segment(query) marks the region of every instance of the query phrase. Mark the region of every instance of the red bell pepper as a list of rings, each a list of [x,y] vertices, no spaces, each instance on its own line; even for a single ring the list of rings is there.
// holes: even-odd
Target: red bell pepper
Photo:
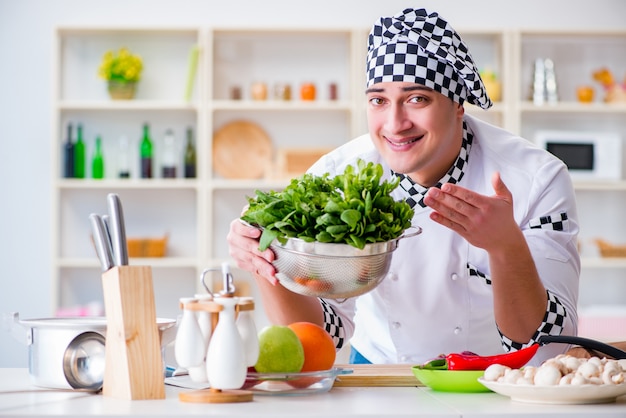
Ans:
[[[421,366],[422,368],[433,369],[458,370],[484,370],[492,364],[500,364],[515,369],[520,368],[530,361],[539,348],[539,344],[533,344],[532,346],[512,352],[508,353],[489,356],[480,356],[476,354],[467,352],[461,353],[452,353],[430,361]]]

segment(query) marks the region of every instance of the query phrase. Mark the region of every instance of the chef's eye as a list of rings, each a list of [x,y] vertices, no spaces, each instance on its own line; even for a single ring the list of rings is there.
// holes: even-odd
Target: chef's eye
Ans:
[[[414,96],[409,99],[409,101],[412,103],[422,103],[427,101],[427,97],[423,96]]]
[[[382,98],[376,97],[374,97],[369,99],[370,104],[375,105],[380,105],[384,102]]]

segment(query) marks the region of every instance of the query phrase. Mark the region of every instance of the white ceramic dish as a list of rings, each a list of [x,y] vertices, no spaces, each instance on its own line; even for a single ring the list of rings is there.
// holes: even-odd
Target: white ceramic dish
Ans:
[[[482,377],[477,380],[488,388],[499,394],[510,397],[514,401],[531,403],[554,404],[590,404],[615,402],[616,398],[626,394],[626,383],[615,385],[594,385],[590,384],[577,386],[568,385],[560,386],[547,386],[521,385],[502,383],[491,381],[485,381]]]

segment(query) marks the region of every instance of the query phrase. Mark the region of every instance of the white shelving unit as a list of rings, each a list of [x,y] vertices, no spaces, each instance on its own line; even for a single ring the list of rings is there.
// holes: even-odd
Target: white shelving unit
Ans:
[[[87,303],[101,297],[99,268],[89,237],[88,213],[106,211],[105,197],[110,191],[119,193],[125,206],[128,236],[157,236],[169,233],[168,256],[161,259],[131,259],[131,264],[150,264],[153,268],[158,315],[177,316],[179,298],[199,291],[198,275],[205,267],[217,267],[228,258],[226,236],[230,224],[256,189],[281,189],[288,181],[276,175],[276,166],[263,178],[235,179],[221,177],[213,168],[212,139],[215,132],[230,121],[245,120],[259,125],[271,139],[274,152],[286,148],[335,147],[367,130],[364,107],[364,68],[367,31],[359,29],[183,28],[106,28],[62,28],[56,29],[54,126],[52,134],[53,230],[53,304],[55,308]],[[626,138],[626,104],[576,103],[575,90],[579,84],[594,84],[590,73],[603,65],[612,69],[619,78],[626,64],[626,32],[556,32],[550,31],[460,30],[481,69],[492,69],[503,83],[502,99],[487,112],[468,106],[467,112],[533,140],[535,132],[542,129],[611,130]],[[171,127],[182,145],[188,125],[194,130],[198,159],[197,179],[137,179],[137,170],[129,180],[114,179],[115,149],[120,134],[127,135],[137,151],[143,122],[149,122],[157,156],[164,130]],[[580,205],[581,239],[588,240],[600,235],[617,242],[626,242],[626,227],[619,223],[619,213],[626,203],[626,181],[605,183],[575,183]],[[104,81],[97,78],[97,69],[104,51],[126,46],[143,57],[145,68],[136,100],[114,102],[107,97]],[[102,134],[107,174],[104,180],[61,179],[62,147],[68,123],[83,123],[88,162],[95,135]],[[535,106],[528,100],[534,59],[542,56],[554,60],[561,101],[553,106]],[[586,251],[585,241],[583,247],[583,282],[596,283],[597,276],[620,275],[626,270],[626,260],[603,259]],[[184,101],[189,51],[197,44],[202,49],[191,101]],[[317,90],[317,100],[308,103],[299,99],[300,84],[313,81]],[[253,82],[264,82],[268,89],[268,100],[251,100],[250,89]],[[291,101],[274,99],[273,88],[277,83],[291,85]],[[254,293],[251,276],[235,271],[243,290]],[[604,295],[587,293],[580,303],[594,303]],[[337,84],[338,99],[329,100],[329,84]],[[231,88],[240,88],[241,100],[231,99]]]

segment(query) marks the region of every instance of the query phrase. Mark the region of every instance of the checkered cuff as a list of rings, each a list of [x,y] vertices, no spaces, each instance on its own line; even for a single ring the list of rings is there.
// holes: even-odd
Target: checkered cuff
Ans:
[[[541,336],[546,335],[560,335],[564,328],[564,322],[567,315],[567,311],[560,301],[557,296],[552,294],[548,289],[547,292],[547,304],[546,313],[541,324],[529,342],[525,343],[521,343],[515,342],[505,336],[498,330],[500,334],[502,345],[506,351],[515,351],[532,345],[538,342]]]
[[[344,332],[341,318],[336,314],[332,306],[324,300],[320,298],[319,300],[321,304],[323,310],[324,318],[324,326],[325,330],[329,333],[335,343],[335,347],[337,351],[341,349],[344,345]]]
[[[568,229],[568,217],[566,212],[560,212],[562,213],[548,215],[533,219],[529,223],[529,227],[532,229],[549,229],[557,231],[562,231]]]

